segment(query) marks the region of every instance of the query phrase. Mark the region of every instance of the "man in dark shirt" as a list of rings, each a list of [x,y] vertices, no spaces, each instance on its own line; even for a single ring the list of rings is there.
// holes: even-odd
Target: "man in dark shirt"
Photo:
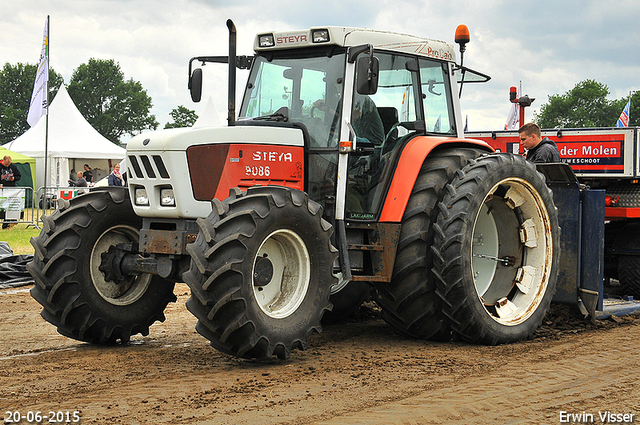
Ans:
[[[12,164],[11,156],[5,155],[2,161],[0,161],[0,182],[3,186],[12,187],[16,186],[16,182],[21,179],[21,174],[15,164]]]
[[[521,145],[526,149],[526,159],[534,163],[556,163],[561,161],[557,145],[550,139],[546,137],[542,140],[540,127],[534,123],[526,123],[518,131]]]
[[[84,170],[86,170],[82,173],[84,178],[87,183],[93,183],[93,175],[91,167],[87,164],[84,164]]]
[[[21,180],[21,174],[15,164],[12,164],[12,160],[9,155],[5,155],[2,161],[0,161],[0,183],[1,187],[15,187],[17,181]],[[2,229],[7,229],[9,225],[6,221],[2,223]]]

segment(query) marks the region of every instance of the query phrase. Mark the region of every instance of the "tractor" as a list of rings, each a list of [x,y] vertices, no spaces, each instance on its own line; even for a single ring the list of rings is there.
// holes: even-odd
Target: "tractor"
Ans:
[[[316,27],[300,31],[266,32],[256,35],[253,56],[236,56],[236,27],[229,19],[229,55],[197,57],[189,61],[189,87],[193,101],[200,101],[204,76],[201,63],[228,64],[228,126],[183,128],[144,133],[133,138],[127,145],[128,188],[98,188],[68,201],[60,201],[58,211],[44,218],[41,234],[31,240],[36,252],[28,268],[36,282],[30,294],[43,306],[42,316],[66,336],[95,344],[126,343],[134,334],[148,335],[151,323],[164,320],[164,308],[174,300],[174,283],[183,282],[191,288],[187,308],[198,320],[196,328],[218,351],[249,359],[287,359],[294,349],[306,350],[310,335],[321,331],[323,323],[351,315],[368,295],[380,306],[382,318],[397,332],[408,337],[442,341],[455,339],[482,344],[502,344],[529,338],[542,322],[556,290],[560,255],[560,230],[553,195],[540,172],[520,155],[497,153],[485,141],[465,139],[459,97],[465,84],[489,81],[488,76],[464,66],[463,57],[470,33],[464,24],[456,30],[460,63],[454,44],[405,34],[344,27]],[[237,68],[250,70],[238,114],[235,98]]]

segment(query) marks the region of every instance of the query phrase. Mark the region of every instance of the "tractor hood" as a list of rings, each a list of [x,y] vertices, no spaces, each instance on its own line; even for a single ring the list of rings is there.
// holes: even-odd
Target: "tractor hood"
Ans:
[[[127,144],[127,162],[128,182],[133,205],[137,215],[142,217],[191,218],[205,217],[211,210],[211,200],[215,195],[223,199],[229,194],[229,188],[237,184],[243,172],[248,175],[242,177],[249,179],[247,185],[269,184],[272,178],[283,179],[282,174],[290,175],[303,160],[304,138],[302,130],[290,126],[250,125],[245,124],[232,127],[179,128],[145,133],[135,137]],[[230,177],[236,177],[234,185],[227,182]],[[298,180],[302,186],[302,175]],[[166,203],[168,196],[172,200]]]
[[[127,145],[127,151],[185,151],[189,146],[222,143],[247,143],[276,144],[294,146],[304,146],[302,131],[291,127],[253,126],[249,125],[239,125],[230,127],[179,128],[146,132],[131,139]]]

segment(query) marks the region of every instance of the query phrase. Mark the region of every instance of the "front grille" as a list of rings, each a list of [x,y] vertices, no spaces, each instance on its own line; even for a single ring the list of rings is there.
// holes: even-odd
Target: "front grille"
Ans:
[[[155,179],[156,175],[151,165],[151,163],[147,155],[142,155],[140,158],[142,162],[146,172],[149,178],[151,178]]]
[[[130,154],[129,158],[129,162],[133,168],[134,170],[135,175],[138,179],[142,179],[144,176],[141,169],[136,157]]]
[[[153,158],[154,162],[159,173],[161,178],[168,179],[169,179],[169,174],[165,166],[161,156],[157,155],[155,155],[151,158]]]
[[[170,177],[161,155],[152,155],[153,163],[147,155],[129,155],[129,161],[135,175],[139,179],[147,178],[152,179],[156,179],[158,174],[163,179],[169,179]]]

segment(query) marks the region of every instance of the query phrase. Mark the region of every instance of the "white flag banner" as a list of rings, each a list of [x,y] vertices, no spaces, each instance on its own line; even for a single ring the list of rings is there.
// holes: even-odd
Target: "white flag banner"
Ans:
[[[49,47],[49,20],[48,17],[45,23],[42,48],[31,100],[27,120],[30,126],[35,126],[41,117],[47,113],[48,101],[48,93]]]
[[[520,123],[520,107],[519,103],[515,102],[510,109],[508,117],[503,130],[517,130],[524,123]],[[521,86],[516,93],[516,99],[518,99],[522,90],[521,91]]]
[[[407,86],[403,93],[401,109],[400,114],[400,118],[399,116],[400,121],[410,121],[409,117],[410,111],[410,101],[411,103],[410,97],[412,90],[412,86]]]
[[[520,127],[519,122],[519,110],[520,106],[517,104],[513,104],[508,116],[507,121],[505,125],[505,130],[516,130]]]

